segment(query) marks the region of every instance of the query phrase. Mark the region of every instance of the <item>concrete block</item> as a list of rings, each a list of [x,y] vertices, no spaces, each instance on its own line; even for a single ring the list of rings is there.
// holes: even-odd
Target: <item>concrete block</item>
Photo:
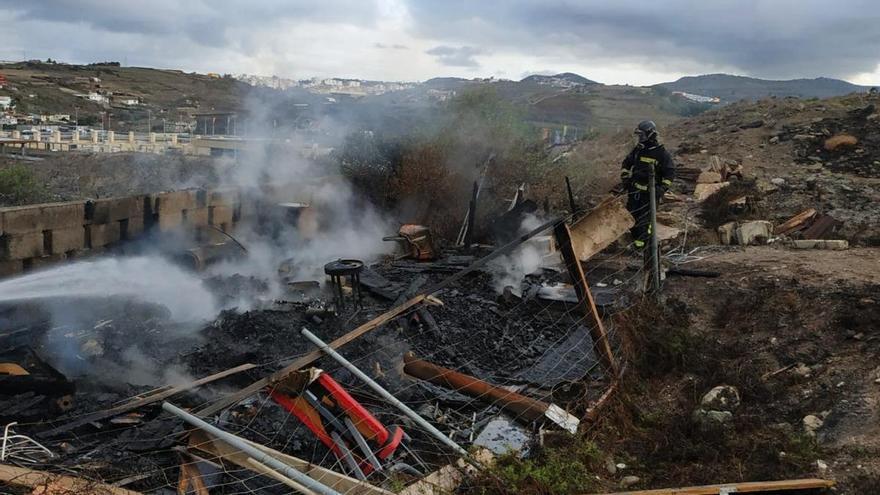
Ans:
[[[2,247],[2,260],[19,260],[42,256],[44,253],[44,236],[42,232],[30,232],[32,233],[14,234],[4,234],[0,240],[0,247]]]
[[[22,260],[11,260],[7,261],[0,261],[0,278],[13,276],[19,274],[23,271],[23,264]]]
[[[209,217],[208,221],[210,225],[218,226],[222,224],[233,224],[234,208],[229,206],[211,206],[209,209]]]
[[[209,218],[210,208],[193,208],[195,209],[184,210],[183,216],[184,224],[188,227],[203,227],[209,225]]]
[[[86,219],[88,223],[93,223],[100,224],[113,222],[135,217],[143,219],[144,211],[144,196],[132,196],[130,197],[102,199],[90,201],[86,204]]]
[[[728,245],[733,244],[735,238],[736,222],[729,222],[722,225],[717,228],[719,239],[719,243],[723,245]]]
[[[231,188],[219,188],[208,191],[208,199],[207,206],[227,206],[231,207],[237,205],[240,200],[240,193],[239,189],[230,187]]]
[[[119,221],[105,224],[92,224],[87,226],[87,248],[93,248],[102,247],[110,245],[120,241],[121,237],[121,229]]]
[[[839,250],[843,250],[848,249],[848,240],[796,240],[792,242],[791,246],[796,249],[816,249]]]
[[[728,186],[730,182],[720,182],[722,183],[702,184],[697,184],[694,191],[694,198],[696,202],[701,202],[724,187]]]
[[[705,184],[718,183],[722,182],[722,177],[720,173],[711,171],[704,171],[697,177],[696,184]]]
[[[183,210],[195,208],[198,206],[197,201],[197,190],[183,190],[170,192],[160,193],[153,196],[154,204],[153,211],[160,213],[160,218],[163,213],[179,212]]]
[[[183,223],[183,211],[178,211],[176,212],[171,212],[161,213],[158,218],[158,227],[160,231],[165,231],[179,229]]]
[[[85,202],[65,202],[12,207],[0,208],[0,227],[3,233],[18,234],[82,226],[85,218]]]
[[[44,234],[48,238],[45,244],[49,246],[47,254],[55,255],[56,254],[62,254],[72,250],[83,249],[85,246],[85,229],[82,225],[63,229],[55,229],[48,231]]]
[[[735,230],[735,237],[738,244],[742,246],[760,244],[765,244],[770,237],[773,231],[773,226],[771,222],[758,220],[756,221],[749,221],[739,224]]]
[[[120,221],[122,232],[122,236],[123,240],[130,240],[139,237],[144,232],[145,228],[143,217],[134,217]]]
[[[23,261],[23,265],[29,270],[43,268],[62,262],[68,258],[64,253],[50,255],[32,258]]]

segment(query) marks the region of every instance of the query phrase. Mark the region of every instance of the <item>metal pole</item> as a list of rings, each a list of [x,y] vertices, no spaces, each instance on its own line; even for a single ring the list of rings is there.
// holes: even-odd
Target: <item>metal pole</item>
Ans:
[[[313,491],[325,495],[341,495],[340,493],[325,485],[307,476],[303,473],[272,457],[247,443],[237,436],[216,427],[186,412],[167,402],[163,402],[162,406],[164,410],[179,417],[191,425],[203,430],[220,439],[224,442],[246,454],[252,458],[276,470],[298,482]]]
[[[655,295],[659,295],[660,287],[660,276],[659,253],[657,238],[656,217],[657,206],[656,189],[656,171],[654,165],[649,168],[649,189],[650,211],[650,237],[651,275],[652,290]]]
[[[437,439],[454,450],[465,458],[470,459],[469,453],[452,440],[399,400],[330,347],[304,327],[300,333],[312,342],[328,355],[360,379],[377,393]]]

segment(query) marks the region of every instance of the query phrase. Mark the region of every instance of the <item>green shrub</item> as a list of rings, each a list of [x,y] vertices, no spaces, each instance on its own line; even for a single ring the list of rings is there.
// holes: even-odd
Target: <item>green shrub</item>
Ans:
[[[44,200],[46,196],[46,191],[44,185],[40,183],[31,170],[27,167],[23,165],[14,165],[0,170],[0,204],[7,205],[19,205],[33,203],[38,203]]]

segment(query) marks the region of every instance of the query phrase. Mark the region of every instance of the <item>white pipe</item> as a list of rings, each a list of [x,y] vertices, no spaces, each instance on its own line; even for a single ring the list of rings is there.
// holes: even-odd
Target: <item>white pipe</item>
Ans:
[[[324,495],[341,495],[340,493],[307,476],[303,473],[289,466],[248,444],[235,435],[220,429],[186,412],[167,402],[163,402],[162,409],[179,417],[191,425],[203,430],[220,439],[224,442],[246,454],[255,460],[266,465],[291,478],[314,492]]]
[[[300,333],[311,341],[324,352],[360,379],[382,397],[400,410],[417,424],[437,439],[454,450],[468,460],[471,456],[460,446],[428,422],[418,414],[391,394],[381,386],[360,370],[307,329],[303,328]]]

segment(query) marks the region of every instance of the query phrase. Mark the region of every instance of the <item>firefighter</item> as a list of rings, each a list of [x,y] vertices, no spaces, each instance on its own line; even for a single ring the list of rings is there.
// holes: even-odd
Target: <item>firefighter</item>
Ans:
[[[634,133],[637,138],[637,144],[622,162],[621,179],[628,196],[626,206],[636,222],[631,231],[633,245],[638,249],[644,248],[649,241],[651,236],[649,187],[655,187],[657,202],[671,186],[675,175],[675,166],[671,155],[658,140],[659,136],[656,125],[653,121],[646,120],[638,124]],[[649,184],[650,166],[655,168],[655,184]]]

